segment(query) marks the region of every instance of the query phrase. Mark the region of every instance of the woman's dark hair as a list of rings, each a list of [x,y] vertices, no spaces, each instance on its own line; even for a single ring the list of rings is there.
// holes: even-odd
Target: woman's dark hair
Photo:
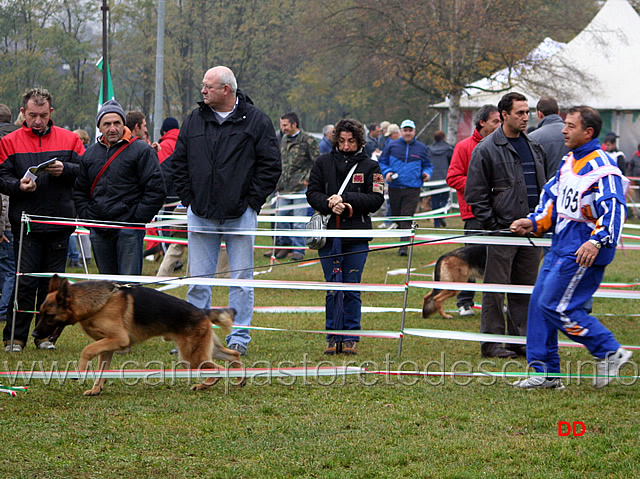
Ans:
[[[358,120],[352,119],[341,119],[335,126],[332,138],[332,146],[336,149],[338,149],[338,141],[341,132],[351,132],[357,143],[358,149],[365,147],[365,138],[364,127]]]

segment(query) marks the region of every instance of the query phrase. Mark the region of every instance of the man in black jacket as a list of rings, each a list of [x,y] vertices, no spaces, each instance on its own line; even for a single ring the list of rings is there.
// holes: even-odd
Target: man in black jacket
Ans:
[[[532,212],[537,205],[540,192],[546,180],[545,171],[546,155],[542,147],[528,138],[525,133],[529,116],[529,109],[526,97],[514,91],[503,96],[498,105],[503,124],[478,144],[471,155],[465,190],[465,198],[472,210],[474,216],[482,225],[485,230],[507,230],[513,221]],[[485,283],[532,285],[536,280],[542,250],[530,246],[504,245],[488,245],[484,279]],[[484,292],[482,298],[481,333],[505,334],[505,321],[503,309],[503,293]],[[507,334],[526,336],[529,295],[508,293],[507,320]],[[484,357],[513,357],[526,354],[524,346],[513,345],[505,347],[498,343],[485,342],[480,348]]]
[[[253,279],[254,235],[232,233],[251,231],[257,229],[257,215],[269,194],[274,191],[282,170],[279,146],[273,125],[267,115],[257,108],[243,92],[237,89],[237,83],[233,73],[228,67],[218,66],[206,71],[202,85],[203,102],[184,119],[172,159],[174,186],[183,204],[188,207],[188,239],[190,271],[193,276],[215,275],[222,238],[225,239],[232,279]],[[254,297],[253,288],[234,286],[229,288],[229,306],[236,309],[235,324],[251,325]],[[188,301],[198,307],[208,309],[211,305],[211,285],[191,285],[187,297]],[[245,356],[250,338],[247,329],[235,329],[226,339],[229,346]]]
[[[96,119],[101,135],[96,143],[88,148],[80,163],[80,170],[73,194],[78,216],[84,219],[121,223],[134,223],[118,228],[92,227],[90,236],[96,262],[100,274],[141,275],[143,262],[144,225],[152,220],[161,207],[166,196],[165,184],[155,151],[145,142],[133,136],[125,124],[124,109],[114,100],[109,100],[102,105]]]

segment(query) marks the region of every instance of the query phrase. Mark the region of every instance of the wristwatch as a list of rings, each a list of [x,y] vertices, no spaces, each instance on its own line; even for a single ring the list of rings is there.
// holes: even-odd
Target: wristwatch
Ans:
[[[595,246],[598,250],[601,249],[602,245],[601,244],[598,240],[593,239],[589,239],[588,241]]]

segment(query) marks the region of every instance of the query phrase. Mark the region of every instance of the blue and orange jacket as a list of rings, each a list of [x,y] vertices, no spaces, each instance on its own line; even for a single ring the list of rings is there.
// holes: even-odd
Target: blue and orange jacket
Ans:
[[[589,239],[595,239],[603,245],[594,262],[597,265],[605,265],[610,263],[613,259],[626,217],[626,206],[624,184],[626,180],[622,175],[612,174],[599,179],[583,192],[580,203],[582,214],[587,221],[575,221],[558,215],[556,204],[559,194],[559,180],[564,162],[571,162],[573,173],[582,176],[600,167],[609,166],[617,167],[616,163],[601,149],[599,141],[594,139],[565,156],[556,175],[545,184],[535,211],[528,216],[534,223],[534,232],[538,236],[549,230],[553,231],[552,245],[551,250],[560,256],[574,256],[579,247]]]
[[[71,198],[71,194],[79,169],[80,156],[84,153],[84,145],[76,134],[65,129],[57,127],[50,120],[48,130],[40,135],[24,124],[21,128],[3,137],[0,141],[0,192],[10,196],[9,219],[15,232],[19,227],[22,211],[34,215],[71,218],[75,217],[75,209]],[[36,190],[27,194],[19,189],[20,181],[29,167],[35,166],[55,157],[64,164],[63,175],[56,177],[45,173],[38,177]],[[32,223],[30,227],[32,231],[56,231],[70,228],[66,226],[37,223]]]

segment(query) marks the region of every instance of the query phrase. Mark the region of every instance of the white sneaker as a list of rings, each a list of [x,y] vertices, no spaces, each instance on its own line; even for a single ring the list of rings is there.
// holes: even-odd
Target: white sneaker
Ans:
[[[601,388],[607,386],[613,378],[617,377],[620,369],[629,361],[633,354],[634,353],[621,347],[616,351],[611,353],[603,360],[599,362],[597,369],[597,377],[594,378],[593,385],[594,388]]]
[[[398,228],[398,224],[395,222],[393,222],[388,228],[387,226],[387,230],[391,230],[396,229]]]
[[[22,352],[23,348],[20,344],[14,343],[12,348],[11,344],[7,344],[5,347],[5,352]]]
[[[459,309],[459,314],[461,317],[468,316],[473,316],[476,314],[471,306],[461,306]]]
[[[552,389],[561,390],[565,389],[565,387],[560,379],[558,378],[549,379],[541,376],[533,376],[512,383],[512,386],[519,388],[526,389]]]
[[[54,350],[56,349],[55,345],[51,342],[47,340],[43,341],[38,344],[38,349],[45,350]]]

